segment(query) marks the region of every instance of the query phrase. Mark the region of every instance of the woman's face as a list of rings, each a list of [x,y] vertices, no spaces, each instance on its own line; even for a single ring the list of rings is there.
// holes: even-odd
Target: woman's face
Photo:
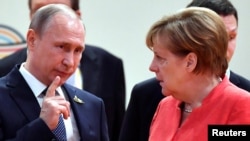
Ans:
[[[154,56],[152,62],[150,66],[150,71],[155,72],[157,80],[159,80],[160,84],[162,88],[162,92],[165,96],[178,94],[178,92],[182,87],[183,84],[185,84],[186,78],[185,80],[187,74],[186,69],[187,63],[185,57],[181,57],[177,56],[168,50],[167,48],[166,41],[164,44],[158,39],[157,38],[152,49]]]

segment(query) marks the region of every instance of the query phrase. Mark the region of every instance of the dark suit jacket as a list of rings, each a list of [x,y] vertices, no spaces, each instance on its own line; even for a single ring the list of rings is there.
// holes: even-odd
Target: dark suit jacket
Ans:
[[[151,78],[151,79],[144,81],[140,83],[136,84],[132,90],[131,96],[127,111],[126,112],[120,134],[119,141],[148,141],[150,125],[155,111],[161,99],[164,97],[161,92],[161,87],[158,82],[155,78]],[[250,92],[250,81],[243,77],[231,71],[230,72],[230,81],[236,85],[237,86]]]
[[[102,49],[94,46],[86,45],[86,47],[81,60],[80,65],[80,69],[83,74],[83,80],[84,90],[90,92],[99,97],[103,99],[107,116],[109,131],[110,141],[117,141],[122,122],[125,112],[125,82],[123,64],[122,60]],[[27,56],[26,53],[26,49],[23,49],[11,55],[0,60],[0,76],[4,76],[12,69],[15,64],[19,64],[25,61]]]
[[[147,80],[140,83],[136,84],[132,90],[131,96],[127,110],[123,123],[120,136],[118,141],[148,141],[149,129],[151,122],[153,116],[158,104],[160,100],[164,97],[161,92],[161,87],[158,81],[154,78],[152,78]]]
[[[248,91],[249,93],[250,91],[250,81],[247,79],[232,71],[230,71],[230,77],[229,79],[232,83],[240,88],[241,88]]]
[[[39,118],[40,110],[41,109],[36,98],[28,85],[20,73],[17,65],[7,76],[0,78],[0,140],[5,140],[10,139],[13,141],[50,141],[55,138],[50,130],[43,120]],[[71,105],[79,132],[82,141],[108,141],[108,131],[103,101],[99,98],[85,91],[80,90],[70,85],[66,84],[62,86],[69,98],[69,101]],[[76,96],[84,101],[83,105],[78,103],[73,100],[74,96]]]

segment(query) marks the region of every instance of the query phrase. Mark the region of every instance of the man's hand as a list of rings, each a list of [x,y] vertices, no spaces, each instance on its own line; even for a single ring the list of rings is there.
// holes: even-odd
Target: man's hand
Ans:
[[[64,99],[65,98],[59,95],[56,95],[56,89],[58,86],[60,81],[60,77],[58,76],[57,76],[48,88],[45,96],[44,97],[40,114],[40,118],[43,119],[50,129],[52,130],[56,128],[59,120],[59,117],[62,113],[63,115],[63,116],[66,120],[70,115],[70,103]]]

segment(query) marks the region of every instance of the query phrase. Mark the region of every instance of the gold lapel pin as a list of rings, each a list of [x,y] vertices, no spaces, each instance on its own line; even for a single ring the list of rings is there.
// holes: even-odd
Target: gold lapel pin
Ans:
[[[73,99],[74,101],[78,103],[83,104],[84,102],[75,95]]]

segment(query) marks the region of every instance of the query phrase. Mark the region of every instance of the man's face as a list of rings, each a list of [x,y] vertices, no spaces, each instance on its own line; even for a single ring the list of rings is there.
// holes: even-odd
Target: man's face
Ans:
[[[56,76],[60,76],[61,80],[60,84],[63,84],[74,72],[78,66],[84,49],[85,40],[85,31],[82,22],[78,20],[70,18],[67,16],[62,15],[53,17],[52,21],[50,21],[49,25],[41,35],[36,34],[33,30],[29,30],[27,37],[27,42],[29,46],[28,58],[27,65],[30,72],[34,75],[42,82],[47,85],[48,85],[54,80]]]
[[[236,19],[234,15],[229,15],[227,16],[221,16],[222,19],[226,27],[226,29],[228,33],[229,39],[228,44],[227,55],[227,59],[229,63],[234,53],[236,47],[236,43],[237,31],[238,27]]]
[[[36,11],[37,10],[41,7],[49,4],[56,4],[56,3],[60,4],[64,4],[70,7],[72,7],[71,5],[71,1],[69,0],[31,0],[31,6],[30,15],[30,19],[31,19],[33,15]]]

